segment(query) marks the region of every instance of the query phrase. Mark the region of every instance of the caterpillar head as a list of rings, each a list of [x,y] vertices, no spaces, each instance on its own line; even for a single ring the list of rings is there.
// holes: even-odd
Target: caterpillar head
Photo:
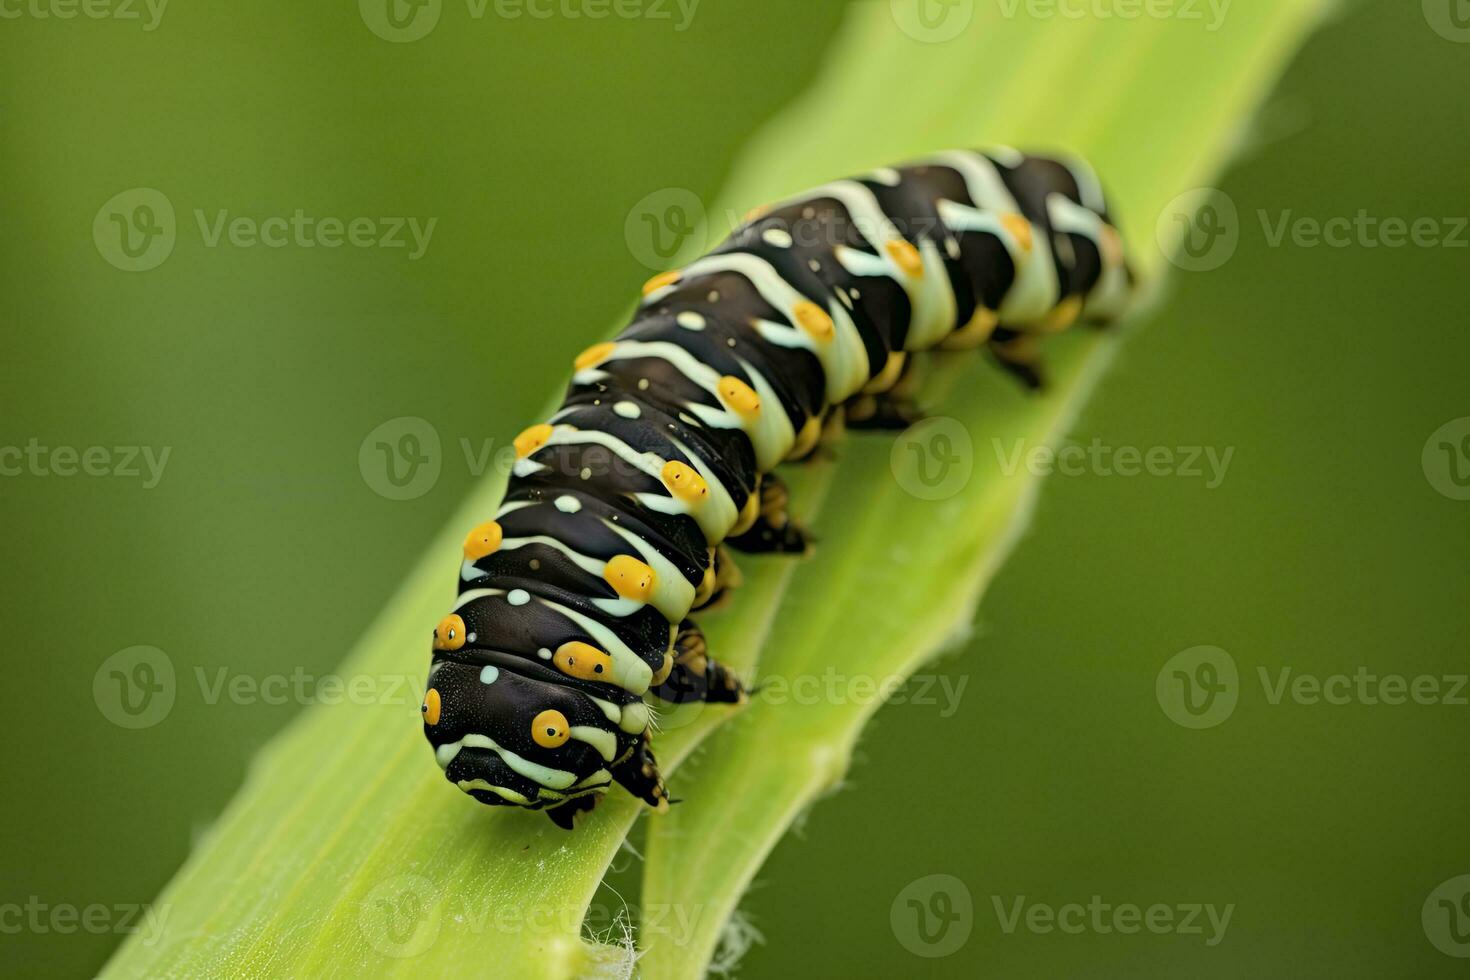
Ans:
[[[612,780],[608,769],[631,741],[589,697],[575,690],[522,675],[510,668],[445,661],[434,666],[421,708],[425,733],[448,780],[482,803],[542,809],[576,797],[605,791]]]

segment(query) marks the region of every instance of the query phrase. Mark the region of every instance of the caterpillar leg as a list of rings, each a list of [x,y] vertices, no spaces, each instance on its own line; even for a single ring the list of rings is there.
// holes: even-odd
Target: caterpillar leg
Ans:
[[[1018,332],[998,327],[989,343],[989,349],[999,365],[1006,371],[1019,379],[1028,389],[1037,390],[1045,387],[1045,375],[1039,348],[1038,336]]]
[[[845,420],[848,428],[858,431],[902,431],[922,420],[924,416],[915,399],[891,392],[874,395],[859,395],[845,404]]]
[[[647,732],[628,754],[609,768],[611,776],[630,793],[659,812],[666,812],[669,804],[667,792],[659,767],[649,745],[649,737]]]
[[[717,703],[743,703],[746,699],[746,691],[737,676],[726,667],[708,656],[706,637],[691,620],[685,620],[681,625],[675,640],[675,656],[673,669],[665,681],[651,690],[661,700],[676,704],[696,702]]]
[[[692,610],[708,610],[717,608],[729,598],[731,592],[742,584],[743,576],[726,549],[722,546],[712,550],[710,565],[706,572],[704,582],[696,593],[695,601]]]
[[[918,405],[917,397],[919,377],[914,368],[914,360],[904,352],[891,354],[887,367],[861,392],[844,404],[844,419],[847,427],[856,430],[901,431],[922,420],[924,416]]]
[[[554,808],[549,808],[544,811],[547,815],[557,826],[569,831],[573,830],[578,820],[583,814],[590,813],[601,798],[601,794],[592,794],[574,798]]]
[[[744,553],[808,554],[814,543],[810,534],[790,520],[788,512],[790,497],[786,484],[776,474],[767,474],[762,480],[758,494],[758,512],[749,527],[740,534],[726,540],[728,545]]]
[[[798,444],[787,458],[786,462],[801,464],[832,460],[836,457],[835,446],[841,441],[846,428],[845,413],[840,405],[829,407],[822,416],[809,420],[807,425],[799,435]]]

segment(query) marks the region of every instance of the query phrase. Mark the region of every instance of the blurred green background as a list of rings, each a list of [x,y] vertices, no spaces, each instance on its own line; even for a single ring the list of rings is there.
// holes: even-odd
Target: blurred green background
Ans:
[[[704,0],[684,31],[676,5],[669,20],[472,19],[455,3],[422,41],[391,44],[370,32],[353,3],[310,4],[168,5],[159,21],[22,16],[0,25],[4,398],[0,446],[170,447],[162,477],[0,476],[0,508],[10,544],[0,614],[10,673],[3,691],[6,754],[0,909],[150,901],[239,785],[253,752],[304,705],[208,694],[220,679],[329,674],[475,477],[460,444],[499,446],[540,410],[574,352],[606,333],[648,271],[624,225],[646,195],[682,187],[709,201],[748,134],[811,81],[841,16],[840,4]],[[962,693],[957,705],[894,705],[877,716],[849,783],[781,844],[744,906],[765,940],[741,964],[745,976],[974,976],[1453,976],[1464,969],[1425,937],[1420,908],[1439,883],[1470,871],[1464,755],[1470,706],[1273,703],[1257,673],[1455,675],[1467,671],[1470,503],[1437,493],[1420,461],[1431,432],[1469,413],[1464,247],[1274,244],[1260,218],[1432,218],[1446,237],[1470,207],[1459,188],[1470,142],[1463,111],[1470,47],[1436,34],[1417,3],[1356,3],[1301,53],[1222,187],[1240,213],[1239,251],[1218,270],[1179,273],[1075,429],[1081,445],[1234,448],[1225,480],[1087,475],[1050,480],[1033,530],[985,600],[976,636],[933,671]],[[194,211],[208,216],[438,217],[422,258],[398,248],[205,247]],[[1235,905],[1223,942],[1205,936],[1004,931],[995,905],[1087,903]],[[1173,655],[1204,643],[1226,649],[1241,673],[1237,708],[1220,725],[1189,731],[1161,711],[1154,680]],[[178,214],[175,249],[151,272],[123,273],[94,244],[93,220],[110,197],[137,186],[160,190]],[[428,419],[442,443],[438,481],[414,500],[387,500],[358,469],[358,448],[373,429],[403,415]],[[178,675],[175,705],[156,725],[127,731],[105,716],[93,679],[109,655],[139,644],[164,650]],[[109,931],[33,927],[0,913],[0,962],[8,972],[95,973],[120,938]],[[906,887],[931,873],[957,877],[974,908],[968,940],[946,958],[918,958],[902,940]]]

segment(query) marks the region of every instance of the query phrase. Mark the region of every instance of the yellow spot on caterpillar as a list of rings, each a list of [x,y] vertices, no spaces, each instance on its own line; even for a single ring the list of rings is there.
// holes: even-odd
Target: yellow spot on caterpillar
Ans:
[[[440,695],[437,689],[430,688],[427,693],[421,706],[421,713],[424,720],[428,725],[433,726],[439,723],[442,708]]]
[[[503,534],[501,526],[496,521],[489,521],[474,528],[465,539],[462,550],[467,561],[476,561],[497,551],[502,544]]]
[[[700,503],[708,496],[709,488],[706,482],[693,467],[679,461],[671,461],[662,466],[661,475],[664,484],[672,495],[691,504]]]
[[[909,276],[913,278],[921,278],[924,273],[924,264],[919,250],[911,243],[906,240],[894,240],[886,243],[885,247],[891,259]]]
[[[882,370],[861,390],[861,394],[876,394],[886,392],[893,388],[898,381],[907,362],[907,354],[902,351],[891,352]]]
[[[947,337],[939,346],[941,350],[966,350],[976,348],[987,342],[998,325],[998,314],[994,311],[981,307],[975,311],[970,321]]]
[[[1032,226],[1022,215],[1015,213],[1007,213],[1000,218],[1001,224],[1015,240],[1022,251],[1029,254],[1034,249],[1034,242]]]
[[[656,588],[656,576],[654,570],[647,564],[628,555],[618,555],[609,561],[604,570],[604,578],[621,597],[647,603]]]
[[[826,341],[831,339],[834,334],[834,324],[829,314],[816,304],[809,301],[803,301],[797,304],[793,312],[797,323],[817,340]]]
[[[464,646],[466,638],[466,627],[461,617],[456,614],[450,614],[440,621],[434,631],[433,649],[444,651],[456,651]]]
[[[561,645],[553,656],[553,664],[566,675],[582,680],[611,682],[611,659],[608,654],[586,643],[578,641],[571,641]]]
[[[1124,261],[1122,240],[1118,231],[1113,225],[1104,225],[1101,230],[1099,246],[1105,265],[1112,267],[1121,265]]]
[[[1082,297],[1072,296],[1061,303],[1042,321],[1038,328],[1039,332],[1050,333],[1061,332],[1073,325],[1082,311],[1083,305]]]
[[[771,210],[769,206],[763,204],[750,209],[743,217],[743,223],[748,224],[759,220],[769,214]]]
[[[550,438],[553,432],[553,426],[543,423],[528,427],[512,441],[518,458],[526,458],[541,448]]]
[[[542,747],[551,749],[559,748],[569,740],[569,724],[564,714],[554,709],[548,709],[541,712],[533,719],[531,733],[534,741]]]
[[[673,270],[656,275],[645,283],[642,290],[643,296],[648,296],[666,287],[677,283],[681,278],[681,271]]]
[[[748,384],[736,377],[727,375],[722,377],[718,384],[718,391],[725,404],[737,414],[748,421],[759,414],[761,406],[759,396]]]
[[[603,342],[589,347],[575,358],[574,367],[578,372],[598,365],[613,353],[616,345],[612,342]]]

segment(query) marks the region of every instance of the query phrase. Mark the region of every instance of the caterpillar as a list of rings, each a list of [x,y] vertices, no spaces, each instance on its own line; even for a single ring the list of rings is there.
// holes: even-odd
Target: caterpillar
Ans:
[[[542,810],[567,830],[615,783],[660,812],[671,803],[649,742],[653,717],[646,695],[665,702],[740,703],[748,694],[734,673],[712,657],[690,613],[719,601],[738,580],[728,550],[802,555],[812,547],[812,537],[787,516],[787,492],[776,465],[808,457],[837,428],[902,429],[920,418],[912,396],[912,354],[931,349],[987,348],[1001,366],[1033,388],[1043,383],[1036,341],[1084,319],[1102,325],[1122,315],[1135,282],[1097,177],[1086,163],[998,149],[954,152],[828,184],[748,215],[723,244],[693,263],[650,279],[631,323],[613,339],[581,353],[560,411],[515,438],[516,458],[500,510],[465,538],[457,601],[434,630],[431,670],[421,710],[425,733],[448,780],[481,803]]]

